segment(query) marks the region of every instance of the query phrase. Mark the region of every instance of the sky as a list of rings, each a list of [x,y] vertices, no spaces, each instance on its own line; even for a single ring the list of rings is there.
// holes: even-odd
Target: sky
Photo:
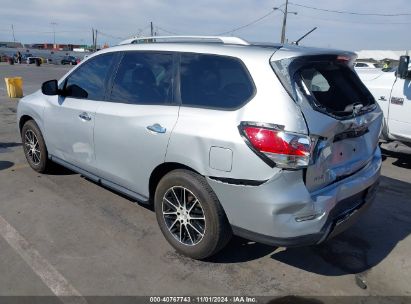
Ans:
[[[150,35],[150,20],[154,25],[154,30],[160,35],[178,34],[183,35],[214,35],[224,33],[256,42],[279,42],[283,17],[282,11],[272,9],[284,4],[285,0],[177,0],[170,1],[162,0],[38,0],[16,1],[12,0],[0,0],[0,41],[13,41],[12,28],[13,24],[16,41],[24,43],[53,43],[55,30],[55,43],[92,44],[92,27],[98,30],[98,44],[108,43],[113,46],[122,40],[135,35]],[[384,50],[411,50],[411,5],[410,0],[375,0],[371,1],[357,0],[290,0],[289,10],[298,14],[288,14],[286,37],[292,42],[314,27],[319,28],[302,41],[301,45],[335,48],[357,51],[365,49]],[[294,4],[311,6],[316,8],[363,13],[392,14],[410,14],[409,16],[383,17],[332,13],[305,8]],[[269,15],[256,23],[234,32],[229,31],[252,22],[269,13]]]

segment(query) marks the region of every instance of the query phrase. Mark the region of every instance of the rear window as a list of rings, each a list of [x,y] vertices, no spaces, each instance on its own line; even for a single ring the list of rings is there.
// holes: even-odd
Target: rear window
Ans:
[[[193,54],[181,54],[181,97],[183,105],[211,108],[228,109],[234,109],[240,107],[250,99],[254,94],[254,86],[248,72],[243,64],[240,60],[230,57],[213,55]]]
[[[369,92],[362,84],[354,72],[348,67],[342,64],[326,63],[318,63],[301,68],[298,73],[301,78],[304,90],[311,98],[317,107],[320,107],[333,114],[338,115],[348,115],[352,113],[354,106],[361,105],[365,107],[373,103],[373,99]]]

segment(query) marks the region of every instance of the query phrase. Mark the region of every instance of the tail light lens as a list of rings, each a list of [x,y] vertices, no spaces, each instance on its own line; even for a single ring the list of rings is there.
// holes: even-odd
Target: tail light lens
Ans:
[[[242,135],[249,147],[269,165],[283,168],[296,169],[307,167],[309,165],[312,146],[310,136],[295,133],[287,132],[274,125],[266,125],[247,123],[242,123],[239,128]]]

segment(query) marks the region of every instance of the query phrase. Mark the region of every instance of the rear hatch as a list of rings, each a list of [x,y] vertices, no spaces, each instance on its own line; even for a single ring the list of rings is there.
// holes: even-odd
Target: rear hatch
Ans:
[[[309,191],[315,191],[333,183],[348,177],[365,167],[371,160],[378,146],[378,141],[381,128],[382,114],[371,94],[362,83],[353,69],[354,54],[341,52],[329,53],[322,51],[315,51],[298,54],[289,49],[287,50],[280,50],[273,55],[271,64],[280,81],[293,99],[299,106],[305,118],[312,144],[310,164],[305,170],[305,182]]]

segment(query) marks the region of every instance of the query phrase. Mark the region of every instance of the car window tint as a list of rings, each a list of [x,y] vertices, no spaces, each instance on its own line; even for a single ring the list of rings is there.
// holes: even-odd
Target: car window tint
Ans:
[[[110,101],[123,103],[136,104],[165,104],[172,102],[173,72],[173,54],[160,53],[126,52],[121,62],[114,80]]]
[[[82,65],[69,76],[65,85],[66,95],[75,98],[79,98],[95,100],[103,100],[105,92],[105,83],[114,55],[114,53],[100,55],[91,59]]]
[[[367,67],[367,64],[361,63],[357,63],[356,62],[355,67]]]
[[[213,55],[191,54],[182,54],[181,59],[181,97],[183,105],[217,108],[223,108],[230,109],[239,107],[247,101],[254,93],[254,87],[249,75],[244,66],[239,60],[231,57]]]

